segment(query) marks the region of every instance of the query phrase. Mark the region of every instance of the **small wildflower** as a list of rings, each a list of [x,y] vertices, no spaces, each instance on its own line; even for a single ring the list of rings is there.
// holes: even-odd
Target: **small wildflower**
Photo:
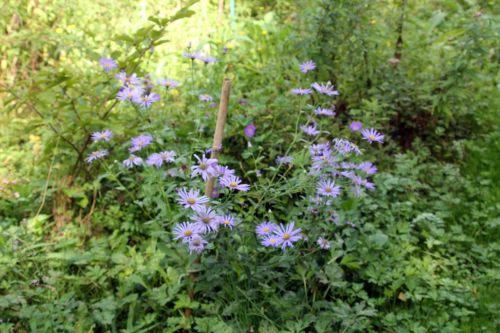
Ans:
[[[101,58],[99,61],[99,63],[106,73],[114,69],[118,66],[115,60],[111,58]]]
[[[324,196],[336,197],[339,196],[340,192],[340,186],[336,186],[334,182],[330,180],[323,180],[318,183],[317,190],[318,194]]]
[[[295,95],[308,95],[312,93],[312,90],[307,88],[295,88],[291,90],[291,93]]]
[[[132,167],[141,165],[143,162],[142,158],[139,157],[135,155],[131,154],[129,158],[128,158],[122,162],[125,167],[128,168],[132,168]]]
[[[174,151],[164,151],[159,153],[160,156],[165,163],[170,163],[175,162],[176,152]]]
[[[123,71],[119,73],[114,76],[121,82],[124,87],[137,87],[141,85],[142,84],[142,80],[134,73],[129,76],[124,72]]]
[[[216,213],[211,209],[205,206],[195,211],[195,215],[192,218],[193,221],[199,229],[201,233],[208,233],[212,231],[216,231],[218,229],[220,217],[216,215]]]
[[[145,147],[151,144],[153,140],[153,137],[149,135],[145,135],[143,134],[138,136],[131,139],[131,145],[132,145],[129,149],[130,152],[134,152],[142,150]]]
[[[312,89],[313,88],[319,93],[324,94],[328,96],[335,96],[339,95],[339,92],[333,88],[335,87],[330,83],[332,82],[328,82],[325,84],[321,84],[316,82],[311,85]]]
[[[191,167],[192,172],[190,177],[194,177],[198,175],[201,175],[204,181],[207,181],[209,177],[213,177],[217,175],[217,159],[208,158],[204,155],[203,154],[201,159],[196,155],[194,155],[198,162],[198,164],[194,166]]]
[[[178,191],[179,197],[178,202],[185,208],[190,208],[194,210],[199,210],[203,208],[205,204],[209,202],[208,196],[200,195],[199,190],[191,189],[188,192],[184,187]]]
[[[278,247],[279,245],[280,240],[279,240],[278,236],[274,235],[268,235],[261,240],[261,244],[266,247]]]
[[[294,243],[301,239],[301,230],[300,228],[294,229],[294,223],[292,222],[287,225],[280,224],[279,228],[278,229],[274,231],[274,236],[275,235],[279,238],[279,242],[278,243],[282,248],[284,250],[288,247],[293,247],[293,243]]]
[[[248,184],[241,184],[241,179],[235,176],[228,176],[220,179],[220,184],[223,186],[228,188],[232,190],[247,191],[251,188]]]
[[[293,163],[293,157],[291,156],[278,156],[276,159],[276,163],[279,165],[283,165],[287,164],[289,165]]]
[[[372,128],[370,129],[365,129],[361,131],[361,133],[364,139],[368,141],[370,144],[374,142],[376,142],[383,143],[384,135],[383,135]]]
[[[336,114],[332,109],[326,108],[322,108],[320,107],[316,109],[315,108],[314,112],[316,115],[332,117],[336,115]]]
[[[278,226],[276,224],[269,222],[263,222],[256,227],[256,232],[258,236],[266,236],[270,235],[276,230]]]
[[[219,217],[219,224],[223,226],[231,229],[233,228],[235,224],[235,220],[232,216],[228,215],[223,216]]]
[[[366,161],[368,162],[363,162],[358,165],[357,166],[358,169],[370,175],[373,174],[377,173],[377,168],[373,163]]]
[[[198,96],[199,100],[203,102],[211,102],[213,101],[213,97],[209,96],[211,95],[206,94],[202,94]]]
[[[184,52],[183,51],[182,56],[191,60],[197,59],[200,56],[199,53],[194,53]]]
[[[322,237],[320,237],[317,239],[317,243],[321,249],[325,249],[326,250],[331,248],[330,242],[326,239]]]
[[[331,141],[334,143],[333,147],[336,151],[342,155],[345,155],[349,153],[353,152],[357,155],[361,155],[361,152],[357,145],[353,143],[348,140],[340,138],[335,138]]]
[[[181,239],[183,240],[181,241],[186,243],[190,241],[192,237],[199,234],[200,233],[200,229],[198,227],[195,223],[190,223],[185,222],[181,223],[177,223],[173,229],[173,234],[175,235],[174,239]]]
[[[121,101],[132,101],[140,99],[142,95],[143,91],[142,87],[122,87],[117,94],[116,98]]]
[[[190,253],[200,253],[204,250],[205,246],[207,243],[207,241],[205,240],[200,236],[196,234],[197,235],[192,236],[190,240],[189,241],[188,246]]]
[[[300,126],[300,129],[307,135],[311,136],[315,136],[321,133],[320,132],[316,127],[316,124],[311,124],[313,125],[304,125]]]
[[[306,73],[315,69],[316,68],[316,64],[313,61],[309,60],[310,61],[306,61],[301,64],[300,63],[300,68],[301,72],[305,74]]]
[[[147,165],[154,166],[158,168],[159,168],[162,166],[163,162],[163,160],[160,154],[158,153],[153,153],[147,158],[146,163]]]
[[[91,138],[93,142],[104,141],[109,141],[112,137],[113,134],[112,133],[109,129],[107,129],[101,132],[96,132],[92,133]]]
[[[225,166],[218,165],[216,169],[217,171],[218,176],[224,178],[231,176],[234,176],[235,172],[234,170],[229,168]]]
[[[251,138],[255,135],[256,131],[256,126],[252,123],[248,125],[244,128],[244,133],[247,138]]]
[[[356,132],[361,130],[363,126],[361,122],[357,121],[353,121],[349,126],[349,127],[352,132]]]
[[[97,150],[99,151],[95,151],[89,154],[86,159],[86,162],[90,164],[91,163],[96,160],[100,159],[108,155],[108,151],[106,150]]]
[[[217,62],[217,58],[209,56],[204,56],[202,55],[197,57],[198,59],[206,64],[214,63]]]
[[[155,102],[159,101],[161,96],[155,93],[151,92],[151,93],[140,96],[141,95],[135,95],[132,99],[133,102],[144,108],[148,108]]]
[[[171,89],[177,88],[181,84],[177,81],[172,79],[158,79],[157,84],[165,87]]]

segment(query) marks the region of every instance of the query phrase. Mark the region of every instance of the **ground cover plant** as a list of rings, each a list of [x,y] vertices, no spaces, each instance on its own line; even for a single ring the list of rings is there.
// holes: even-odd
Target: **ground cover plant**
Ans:
[[[0,124],[0,332],[495,332],[498,328],[498,273],[499,169],[497,17],[493,1],[225,1],[39,1],[25,0],[2,3],[1,23]]]

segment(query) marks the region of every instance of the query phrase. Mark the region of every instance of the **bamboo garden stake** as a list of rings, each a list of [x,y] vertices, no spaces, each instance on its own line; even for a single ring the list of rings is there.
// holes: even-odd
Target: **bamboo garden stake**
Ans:
[[[219,110],[217,118],[216,125],[211,152],[211,158],[218,158],[219,152],[222,147],[222,142],[227,115],[231,83],[230,79],[224,77],[221,93],[220,103]],[[205,195],[211,199],[215,181],[216,177],[210,177],[206,184]]]
[[[230,79],[224,78],[222,86],[219,109],[217,117],[216,125],[211,152],[211,158],[217,158],[221,149],[222,145],[222,141],[224,132],[224,127],[226,120],[227,116],[229,99],[231,83]],[[212,195],[216,177],[210,177],[206,184],[205,195],[211,199]],[[196,277],[196,272],[190,272],[190,278],[193,284],[193,288],[189,292],[189,296],[192,301],[195,297],[194,288]],[[187,307],[184,311],[185,318],[189,318],[192,313],[192,309]],[[198,264],[200,261],[199,255],[194,262],[194,263]],[[183,332],[187,332],[185,329]]]

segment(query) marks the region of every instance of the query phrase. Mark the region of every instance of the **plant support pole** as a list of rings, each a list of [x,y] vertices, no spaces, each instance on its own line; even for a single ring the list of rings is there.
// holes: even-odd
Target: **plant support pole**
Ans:
[[[230,91],[231,83],[230,79],[224,78],[222,86],[219,109],[213,141],[211,152],[211,158],[218,158],[219,153],[222,147],[222,143],[224,131],[224,128],[226,121],[228,109]],[[211,199],[212,195],[215,181],[215,177],[210,177],[206,184],[205,195]]]
[[[231,82],[229,78],[224,78],[222,86],[219,109],[217,117],[216,125],[211,152],[211,158],[217,158],[221,149],[224,130],[224,126],[226,121],[228,109]],[[211,199],[216,177],[210,177],[206,184],[205,195]],[[196,271],[189,273],[189,277],[192,283],[192,288],[189,290],[188,295],[191,300],[194,300],[195,296],[194,288],[196,279]],[[192,313],[192,309],[188,307],[184,309],[184,317],[187,319],[191,317]],[[200,257],[198,256],[193,263],[200,264]],[[189,332],[185,328],[182,332]]]

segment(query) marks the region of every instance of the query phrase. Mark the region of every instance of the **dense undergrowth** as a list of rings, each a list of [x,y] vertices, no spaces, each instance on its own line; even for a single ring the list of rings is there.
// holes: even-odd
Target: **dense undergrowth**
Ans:
[[[498,21],[492,1],[254,1],[236,5],[236,15],[218,11],[214,1],[160,3],[155,1],[41,2],[26,0],[2,4],[0,159],[0,332],[251,332],[495,332],[498,328],[499,131],[498,126]],[[231,177],[221,172],[217,196],[208,203],[217,215],[231,215],[237,223],[209,225],[205,248],[176,239],[175,228],[199,214],[179,204],[180,188],[204,190],[204,178],[192,175],[192,168],[202,173],[198,159],[211,149],[223,77],[232,79],[228,119],[218,165],[205,172],[214,177],[224,165],[251,188],[247,191],[232,190]],[[256,228],[266,221],[301,228],[301,233],[276,247],[265,232]],[[379,144],[352,128],[354,120],[385,135]],[[114,58],[117,67],[106,71],[99,65],[102,58]],[[134,99],[121,94],[140,86],[142,90]],[[301,71],[299,65],[311,59],[317,68]],[[310,85],[330,82],[336,87],[322,90]],[[174,151],[175,157],[160,159],[155,153]],[[131,141],[141,135],[151,135],[151,142]],[[132,72],[142,79],[139,85],[131,83]],[[93,133],[110,130],[97,141]],[[123,70],[129,80],[114,78]],[[297,96],[295,88],[312,89]],[[143,96],[154,97],[149,106]]]

